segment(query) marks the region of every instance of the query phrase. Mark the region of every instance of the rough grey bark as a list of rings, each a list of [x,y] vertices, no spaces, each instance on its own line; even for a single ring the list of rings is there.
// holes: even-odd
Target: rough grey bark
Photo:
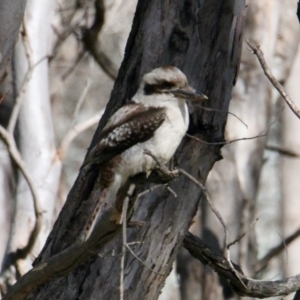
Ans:
[[[93,139],[90,149],[96,144],[102,128],[111,114],[133,96],[143,74],[155,67],[163,65],[176,65],[186,74],[191,85],[208,95],[209,101],[203,105],[227,112],[231,94],[238,70],[241,48],[245,2],[240,0],[232,1],[209,0],[205,1],[167,1],[153,0],[151,1],[139,1],[131,34],[129,38],[124,59],[107,108]],[[156,299],[158,296],[198,206],[202,193],[195,185],[185,178],[179,178],[170,186],[178,195],[177,199],[164,188],[159,189],[138,200],[131,221],[145,221],[141,228],[127,228],[128,242],[137,241],[143,242],[131,247],[134,251],[149,267],[165,275],[159,275],[146,268],[130,254],[126,254],[125,284],[125,299]],[[89,258],[65,277],[57,278],[33,291],[28,299],[119,299],[121,244],[120,226],[115,224],[108,216],[103,216],[102,227],[102,234],[99,238],[100,247],[97,253],[88,252]],[[97,168],[89,172],[81,171],[69,195],[66,203],[41,254],[34,265],[43,267],[42,263],[73,244],[83,230],[93,207],[99,196],[99,188],[96,183],[97,177]],[[190,173],[199,180],[204,182],[215,161],[220,159],[220,146],[205,145],[186,137],[175,157],[176,164]],[[209,142],[223,141],[227,114],[216,111],[207,111],[195,106],[190,108],[191,122],[189,133]],[[65,268],[61,274],[66,274],[71,269]],[[106,203],[106,207],[114,206],[116,203]],[[82,250],[82,257],[87,254]]]

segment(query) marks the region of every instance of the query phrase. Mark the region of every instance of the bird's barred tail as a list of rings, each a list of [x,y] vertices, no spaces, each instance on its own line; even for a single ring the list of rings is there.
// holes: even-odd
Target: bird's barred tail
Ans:
[[[104,190],[98,200],[96,204],[92,214],[89,219],[86,225],[84,232],[84,241],[85,241],[90,237],[97,222],[97,219],[100,212],[100,210],[105,199],[107,190]]]

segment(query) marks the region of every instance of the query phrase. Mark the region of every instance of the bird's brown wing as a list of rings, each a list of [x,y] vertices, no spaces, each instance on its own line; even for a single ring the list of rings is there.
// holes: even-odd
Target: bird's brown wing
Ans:
[[[164,108],[156,107],[146,107],[141,104],[128,104],[117,111],[109,120],[102,132],[100,141],[90,152],[83,165],[84,166],[88,164],[101,164],[120,154],[129,148],[136,144],[144,142],[151,138],[164,121],[166,117]]]
[[[143,105],[135,103],[130,103],[118,109],[108,121],[106,125],[103,129],[100,136],[100,140],[106,135],[114,129],[129,121],[130,121],[130,119],[135,117],[139,114],[147,110],[148,108]]]

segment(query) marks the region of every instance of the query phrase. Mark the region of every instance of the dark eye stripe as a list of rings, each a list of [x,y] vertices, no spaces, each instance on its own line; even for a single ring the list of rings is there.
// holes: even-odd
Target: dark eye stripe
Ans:
[[[161,81],[156,84],[151,85],[149,84],[145,84],[144,89],[145,96],[146,95],[150,95],[154,94],[159,93],[163,90],[172,89],[170,88],[175,87],[175,84],[171,82],[165,81]]]
[[[145,84],[144,89],[144,94],[146,95],[150,95],[155,94],[159,92],[157,85],[153,85]]]

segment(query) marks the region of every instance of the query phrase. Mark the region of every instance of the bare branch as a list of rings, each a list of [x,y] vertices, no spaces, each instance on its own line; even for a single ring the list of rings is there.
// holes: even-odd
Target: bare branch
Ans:
[[[78,65],[79,63],[83,58],[86,52],[83,50],[81,50],[78,54],[76,59],[75,61],[72,65],[72,66],[67,69],[62,75],[62,80],[66,80],[66,78],[68,78]]]
[[[247,129],[248,127],[248,125],[240,118],[235,114],[231,112],[227,111],[225,111],[217,109],[210,108],[201,106],[201,105],[194,104],[195,107],[198,107],[204,110],[209,111],[216,112],[225,113],[229,115],[231,115],[241,122]]]
[[[29,238],[28,244],[23,248],[18,250],[16,254],[16,259],[21,257],[23,258],[27,256],[31,251],[42,226],[42,210],[40,206],[40,202],[37,190],[35,183],[33,179],[29,173],[25,164],[21,157],[16,145],[13,135],[11,134],[0,125],[0,136],[7,146],[9,154],[20,170],[22,174],[26,180],[29,186],[33,199],[34,210],[36,219],[35,226]]]
[[[83,104],[89,90],[91,85],[91,75],[89,75],[85,82],[85,85],[79,98],[76,104],[74,112],[72,117],[72,121],[71,126],[73,126],[74,125],[80,110]]]
[[[184,240],[183,245],[190,253],[195,258],[202,262],[203,264],[207,265],[217,272],[221,276],[227,279],[229,284],[238,295],[251,297],[264,298],[288,295],[300,289],[300,274],[282,280],[270,281],[264,281],[252,279],[244,276],[240,267],[233,263],[235,272],[229,267],[227,259],[221,254],[216,252],[207,245],[200,239],[190,233],[188,233]]]
[[[179,173],[185,176],[201,189],[205,195],[207,201],[209,205],[213,212],[216,216],[222,225],[224,230],[225,235],[224,248],[227,248],[228,240],[228,229],[224,221],[219,212],[215,207],[213,203],[210,199],[209,195],[204,185],[201,183],[191,175],[182,169],[178,169]]]
[[[28,69],[21,84],[18,88],[18,94],[16,98],[14,107],[12,111],[7,130],[10,134],[13,134],[16,124],[21,107],[23,98],[23,95],[25,91],[27,83],[29,82],[32,76],[32,74],[35,68],[42,62],[49,57],[48,55],[43,57],[40,59],[35,63],[33,63],[31,58],[32,54],[31,55],[32,50],[28,38],[25,22],[23,22],[23,28],[24,34],[22,34],[23,43],[27,60],[28,64]]]
[[[99,122],[99,120],[103,114],[104,110],[101,110],[93,116],[87,120],[80,123],[71,128],[64,137],[58,148],[57,153],[57,154],[60,158],[62,160],[65,158],[68,148],[70,144],[77,136],[91,127],[95,125]]]
[[[165,184],[157,184],[157,185],[150,187],[142,192],[138,194],[137,199],[138,199],[143,196],[151,192],[160,187],[165,186]]]
[[[228,245],[228,229],[224,221],[219,212],[210,199],[209,195],[204,185],[201,183],[191,175],[185,171],[181,169],[178,169],[179,173],[183,175],[189,179],[201,189],[205,195],[207,201],[211,209],[218,219],[222,225],[224,230],[224,251],[228,265],[231,270],[236,276],[239,280],[242,285],[244,285],[243,281],[240,279],[233,265],[232,264],[230,257],[230,253]]]
[[[297,152],[290,151],[292,150],[282,148],[278,146],[272,145],[267,145],[266,148],[268,150],[276,152],[281,155],[283,155],[294,158],[300,157],[300,154],[295,153]]]
[[[97,124],[102,116],[104,111],[103,109],[101,110],[92,117],[85,121],[79,124],[75,125],[76,119],[83,103],[90,88],[91,83],[90,76],[86,79],[86,83],[82,92],[76,104],[72,118],[70,128],[65,136],[61,142],[59,147],[57,153],[61,160],[66,156],[67,151],[70,144],[73,140],[77,136],[84,131]]]
[[[73,22],[73,18],[78,10],[77,8],[73,9],[72,7],[72,13],[69,15],[68,20],[64,20],[63,16],[61,16],[61,19],[62,23],[66,29],[61,33],[59,32],[57,28],[53,25],[52,26],[54,32],[57,36],[57,40],[53,48],[51,58],[50,56],[49,62],[50,62],[55,58],[61,47],[68,37],[78,29],[80,25],[82,17],[78,19],[81,20],[76,22],[72,25],[69,25]]]
[[[167,186],[168,191],[176,198],[177,198],[177,195],[175,191],[169,186]]]
[[[198,141],[204,144],[211,145],[224,145],[233,143],[239,141],[250,140],[258,138],[267,136],[268,134],[269,133],[262,134],[255,136],[247,138],[241,138],[228,141],[222,142],[207,142],[200,139],[196,137],[186,133],[186,136],[193,139]]]
[[[238,237],[227,245],[228,249],[229,248],[233,245],[240,241],[247,233],[246,231],[244,232]],[[251,224],[249,227],[250,230],[256,223],[259,219],[260,218],[256,218]]]
[[[299,228],[292,234],[285,239],[277,246],[270,250],[263,258],[259,260],[255,266],[255,274],[256,274],[265,269],[267,266],[270,260],[276,256],[280,253],[292,242],[297,238],[300,236],[300,228]]]
[[[293,101],[288,95],[281,84],[278,81],[273,75],[267,65],[264,58],[263,52],[261,51],[259,46],[254,46],[250,44],[249,40],[247,40],[247,43],[253,52],[257,57],[260,63],[265,74],[272,84],[275,87],[286,102],[290,108],[299,119],[300,117],[300,111],[297,107]]]
[[[94,58],[100,66],[112,80],[116,79],[118,71],[114,64],[106,54],[102,51],[98,42],[98,36],[103,26],[104,22],[105,10],[103,0],[95,0],[95,17],[93,25],[88,29],[86,29],[85,33],[82,40],[86,48]]]
[[[127,235],[126,231],[127,227],[127,214],[128,206],[130,198],[134,192],[135,186],[134,184],[131,184],[128,190],[128,193],[123,202],[122,213],[119,224],[122,224],[122,236],[123,240],[122,247],[122,252],[120,270],[120,300],[124,300],[124,276],[125,262],[126,248],[130,246],[126,247],[127,243]]]

